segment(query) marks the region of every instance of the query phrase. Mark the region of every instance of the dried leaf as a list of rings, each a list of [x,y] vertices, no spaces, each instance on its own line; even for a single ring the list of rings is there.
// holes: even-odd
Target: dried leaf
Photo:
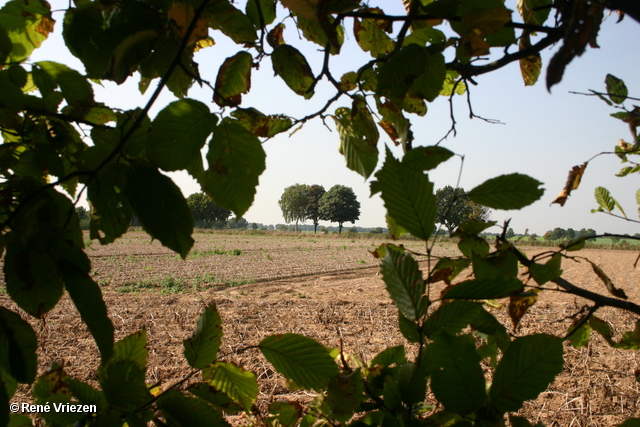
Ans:
[[[530,86],[535,84],[539,77],[542,65],[540,54],[534,54],[521,59],[519,60],[521,72],[525,85],[526,86]],[[520,39],[519,44],[519,48],[521,51],[531,47],[530,37],[530,33],[525,33]]]
[[[536,289],[537,290],[532,290],[517,296],[510,297],[509,306],[509,315],[511,319],[513,324],[514,330],[516,330],[522,317],[524,316],[530,307],[534,305],[537,301],[538,293],[541,291]]]
[[[583,175],[588,164],[588,162],[586,162],[581,165],[573,167],[569,173],[567,181],[564,188],[552,202],[551,204],[556,203],[560,204],[560,206],[564,206],[565,203],[572,191],[577,189],[581,181]]]
[[[626,299],[628,298],[626,294],[623,289],[616,288],[612,281],[600,267],[591,261],[586,260],[591,264],[592,268],[595,273],[601,280],[605,285],[611,294],[619,298]]]

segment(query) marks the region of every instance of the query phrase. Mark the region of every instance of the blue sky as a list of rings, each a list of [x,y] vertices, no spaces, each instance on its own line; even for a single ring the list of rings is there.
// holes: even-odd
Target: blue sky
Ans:
[[[469,120],[466,97],[456,97],[457,137],[450,136],[442,145],[465,157],[460,185],[468,190],[488,179],[503,174],[518,172],[527,174],[543,182],[546,190],[542,200],[520,211],[493,211],[490,219],[501,221],[511,218],[514,231],[540,234],[555,227],[592,228],[599,232],[640,233],[640,225],[589,212],[597,206],[593,195],[596,186],[605,186],[617,198],[631,218],[639,218],[634,192],[640,187],[637,177],[618,178],[613,175],[620,169],[619,159],[604,155],[589,164],[579,190],[574,192],[564,207],[549,204],[564,185],[568,170],[602,151],[611,151],[621,137],[629,142],[630,135],[625,124],[609,117],[612,109],[596,98],[570,94],[569,91],[604,90],[604,77],[608,72],[626,81],[631,96],[640,96],[640,82],[633,80],[640,68],[640,58],[637,54],[640,24],[627,17],[621,24],[614,24],[618,16],[612,15],[604,22],[598,41],[602,49],[589,49],[567,67],[562,83],[547,92],[543,79],[534,87],[524,87],[517,62],[500,70],[477,77],[478,86],[471,86],[472,103],[475,114],[500,121],[505,124],[493,125],[478,119]],[[323,185],[327,189],[336,184],[351,186],[360,200],[362,213],[355,225],[367,227],[384,226],[384,208],[379,196],[369,197],[369,184],[359,175],[347,169],[343,158],[338,152],[338,136],[331,118],[327,118],[324,123],[318,119],[308,123],[292,136],[280,135],[266,142],[267,169],[261,177],[254,204],[244,217],[249,221],[272,224],[284,222],[277,203],[285,187],[298,183]],[[324,82],[319,85],[313,98],[307,101],[292,93],[278,77],[274,77],[269,61],[265,60],[259,72],[253,72],[251,93],[243,98],[243,107],[253,106],[265,113],[283,113],[299,117],[318,111],[333,93],[332,88]],[[450,128],[449,103],[442,97],[430,104],[426,117],[411,116],[415,138],[414,146],[436,144]],[[129,109],[144,105],[155,85],[142,97],[137,90],[138,76],[134,76],[121,86],[105,82],[104,88],[95,85],[96,99],[113,107]],[[220,34],[211,33],[217,44],[196,54],[203,80],[214,82],[221,62],[241,49]],[[57,21],[54,35],[32,56],[31,61],[52,60],[66,63],[82,72],[82,64],[66,52],[60,36],[63,15],[59,12],[53,15]],[[336,77],[347,71],[354,71],[371,57],[350,47],[355,44],[350,20],[347,25],[345,55],[331,60],[331,65]],[[302,50],[316,74],[321,70],[322,54],[315,45],[299,39],[292,21],[288,21],[284,39]],[[456,184],[461,164],[458,157],[454,157],[430,175],[437,188]],[[186,196],[199,190],[197,183],[185,173],[170,174]],[[194,86],[188,96],[208,104],[214,113],[220,109],[212,102],[212,91]],[[167,90],[159,99],[151,113],[152,117],[165,105],[174,99]],[[382,154],[386,143],[399,158],[401,154],[382,131],[379,148]],[[401,0],[378,2],[391,12],[401,12]],[[550,58],[559,46],[553,46],[543,52],[543,74]],[[351,104],[346,96],[328,110],[331,114],[337,107]],[[53,0],[52,9],[65,9],[67,1]],[[507,6],[515,11],[515,1],[507,1]]]

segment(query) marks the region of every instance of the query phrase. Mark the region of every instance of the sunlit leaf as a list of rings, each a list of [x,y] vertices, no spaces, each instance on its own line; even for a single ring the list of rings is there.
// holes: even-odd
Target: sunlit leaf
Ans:
[[[561,191],[551,203],[557,203],[561,205],[559,206],[564,206],[565,203],[572,191],[578,188],[587,166],[589,162],[586,162],[581,165],[573,167],[569,173],[564,189]]]
[[[326,388],[331,378],[338,373],[338,369],[327,349],[314,340],[297,334],[281,334],[269,336],[260,342],[259,347],[266,359],[286,378],[294,381],[303,388],[319,390]]]
[[[216,389],[224,393],[242,406],[245,411],[250,412],[251,408],[257,397],[258,391],[258,386],[255,374],[230,363],[217,362],[203,372],[203,376],[208,383]]]
[[[6,3],[0,10],[0,26],[8,39],[0,54],[4,62],[16,63],[21,62],[30,56],[33,50],[39,47],[52,31],[55,23],[52,17],[49,3],[38,1],[13,0]]]
[[[362,123],[367,119],[359,118],[364,114],[368,114],[368,124],[372,125],[375,130],[375,126],[369,112],[365,109],[365,112],[358,112],[343,107],[338,109],[333,117],[340,136],[340,143],[339,150],[341,154],[345,156],[346,163],[348,168],[357,172],[366,179],[373,173],[378,161],[377,138],[377,129],[373,139],[369,139],[365,133],[367,130]]]
[[[523,19],[526,24],[539,25],[543,25],[547,18],[551,10],[552,4],[552,0],[518,0],[517,4],[517,8]]]
[[[377,58],[388,54],[395,48],[395,42],[387,35],[386,30],[389,26],[389,22],[384,20],[364,19],[354,19],[354,27],[353,31],[357,42],[362,50],[370,53],[372,57]],[[383,13],[382,9],[376,8],[366,10],[367,12],[374,13]]]
[[[314,93],[312,89],[315,82],[313,73],[306,59],[295,47],[285,44],[274,49],[271,58],[274,72],[282,78],[289,87],[297,94],[302,96],[306,99],[311,98]]]
[[[394,158],[388,148],[386,158],[383,168],[376,173],[382,193],[381,196],[388,212],[398,224],[420,239],[427,240],[433,231],[436,213],[436,201],[433,192],[433,185],[424,173],[404,166]]]
[[[533,203],[539,199],[544,194],[544,189],[539,188],[542,183],[526,175],[516,173],[504,175],[486,181],[482,184],[472,189],[468,194],[470,199],[479,204],[496,209],[507,210],[520,209]]]
[[[416,321],[423,315],[428,306],[428,299],[424,294],[426,286],[417,262],[413,258],[410,254],[398,251],[392,247],[388,247],[386,256],[384,258],[381,265],[381,271],[386,288],[392,300],[408,319]]]
[[[229,427],[229,424],[224,420],[222,411],[216,410],[203,400],[198,398],[188,397],[176,390],[167,390],[157,402],[157,406],[164,416],[167,422],[167,425],[184,427],[193,426]]]
[[[537,82],[542,68],[542,61],[539,54],[533,54],[526,57],[519,59],[521,74],[523,78],[525,86],[532,86]],[[525,33],[519,40],[519,48],[521,51],[531,47],[530,37],[529,33]]]
[[[252,55],[245,51],[241,51],[236,54],[226,59],[219,69],[215,87],[214,100],[219,106],[238,106],[241,102],[241,95],[248,92],[251,86],[251,69],[253,61]]]
[[[622,104],[626,99],[628,95],[628,90],[623,80],[620,79],[608,73],[605,80],[607,93],[612,102],[618,104]]]
[[[192,368],[197,369],[202,369],[211,364],[216,359],[221,340],[223,334],[221,324],[221,320],[214,302],[206,308],[199,318],[193,336],[183,341],[185,357]]]
[[[291,128],[293,122],[290,117],[282,115],[270,115],[268,116],[253,108],[238,108],[231,113],[231,116],[237,119],[240,124],[253,134],[260,137],[272,137]]]

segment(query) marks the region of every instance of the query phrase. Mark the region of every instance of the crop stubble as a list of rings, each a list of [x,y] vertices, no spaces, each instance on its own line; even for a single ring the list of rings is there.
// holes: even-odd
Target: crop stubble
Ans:
[[[131,233],[114,245],[101,247],[94,244],[87,251],[91,258],[94,278],[101,284],[118,339],[142,328],[147,329],[149,344],[148,382],[167,388],[188,374],[189,369],[182,355],[182,340],[193,332],[197,317],[207,304],[215,300],[221,313],[225,333],[219,359],[237,363],[256,373],[260,383],[259,410],[264,411],[270,401],[288,399],[308,402],[312,397],[304,392],[291,393],[284,386],[284,381],[255,350],[243,351],[268,335],[290,332],[306,334],[331,347],[339,347],[341,341],[345,351],[367,361],[387,346],[406,344],[397,329],[397,312],[387,295],[376,265],[378,261],[367,253],[383,241],[379,240],[332,238],[328,236],[282,236],[197,234],[197,244],[185,262],[141,233]],[[634,374],[639,368],[637,352],[612,349],[597,336],[592,338],[588,346],[578,350],[565,345],[566,363],[564,373],[535,401],[525,403],[522,413],[549,426],[606,426],[615,424],[630,416],[640,416],[640,388]],[[53,362],[63,363],[68,375],[96,384],[97,348],[67,297],[43,321],[29,320],[37,332],[41,345],[38,357],[41,372]],[[523,320],[518,331],[509,330],[516,336],[537,332],[564,334],[571,322],[570,316],[578,311],[586,302],[560,292],[546,292]],[[622,251],[584,250],[579,253],[603,267],[617,286],[624,288],[632,302],[640,303],[640,272],[633,266],[637,253]],[[579,286],[602,293],[606,291],[587,263],[564,260],[564,277]],[[634,328],[635,316],[601,309],[597,315],[611,322],[617,335]],[[134,283],[147,283],[146,289],[166,291],[158,284],[171,276],[179,286],[166,293],[145,291],[122,294],[123,286]],[[452,255],[457,251],[452,244],[440,244],[435,247],[435,256]],[[23,386],[13,401],[28,401],[28,391]],[[0,301],[7,307],[16,309],[6,294],[0,294]],[[505,313],[497,311],[496,316],[507,323]],[[415,242],[403,242],[418,250]],[[420,263],[424,272],[427,268],[427,263]],[[240,255],[233,255],[233,249],[240,250]]]

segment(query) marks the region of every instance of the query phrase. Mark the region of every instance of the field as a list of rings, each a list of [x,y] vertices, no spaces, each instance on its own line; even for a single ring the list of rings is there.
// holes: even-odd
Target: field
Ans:
[[[188,375],[189,370],[182,355],[182,340],[190,335],[200,312],[214,300],[222,315],[225,335],[219,359],[236,362],[256,373],[262,386],[258,408],[263,411],[271,401],[290,399],[307,402],[313,397],[305,392],[291,393],[257,350],[244,350],[269,335],[287,332],[301,333],[317,339],[326,346],[338,347],[342,341],[345,351],[368,361],[384,347],[406,343],[397,329],[397,312],[387,295],[378,272],[378,261],[368,253],[384,241],[367,238],[304,234],[298,235],[196,234],[196,245],[185,262],[143,233],[133,231],[114,244],[103,247],[94,242],[86,249],[92,261],[92,275],[101,286],[118,339],[142,328],[147,329],[150,351],[148,381],[166,389]],[[549,426],[611,426],[630,416],[640,416],[640,388],[634,374],[640,369],[637,352],[613,350],[599,337],[592,337],[588,346],[578,350],[565,346],[566,369],[538,400],[526,403],[522,413]],[[98,363],[96,347],[69,300],[65,298],[43,321],[29,320],[38,334],[42,349],[38,357],[41,372],[54,361],[63,363],[68,375],[94,383]],[[515,337],[536,331],[563,335],[572,321],[570,317],[584,306],[586,302],[559,292],[546,292],[525,317],[519,330],[509,330]],[[631,301],[640,303],[640,269],[634,268],[637,252],[587,249],[576,253],[597,263],[609,274],[615,284],[626,291]],[[586,262],[564,260],[564,277],[576,285],[599,292],[607,292]],[[633,329],[635,319],[632,315],[602,310],[597,314],[612,323],[617,338],[623,332]],[[457,248],[449,243],[438,243],[434,250],[434,256],[457,255]],[[13,401],[21,402],[28,399],[28,391],[22,387]],[[15,307],[4,292],[0,296],[3,306]],[[404,241],[404,245],[420,251],[419,242]],[[496,310],[496,316],[506,322],[505,310]],[[531,254],[546,248],[532,248],[525,251]],[[427,270],[427,261],[421,261],[423,271]]]

